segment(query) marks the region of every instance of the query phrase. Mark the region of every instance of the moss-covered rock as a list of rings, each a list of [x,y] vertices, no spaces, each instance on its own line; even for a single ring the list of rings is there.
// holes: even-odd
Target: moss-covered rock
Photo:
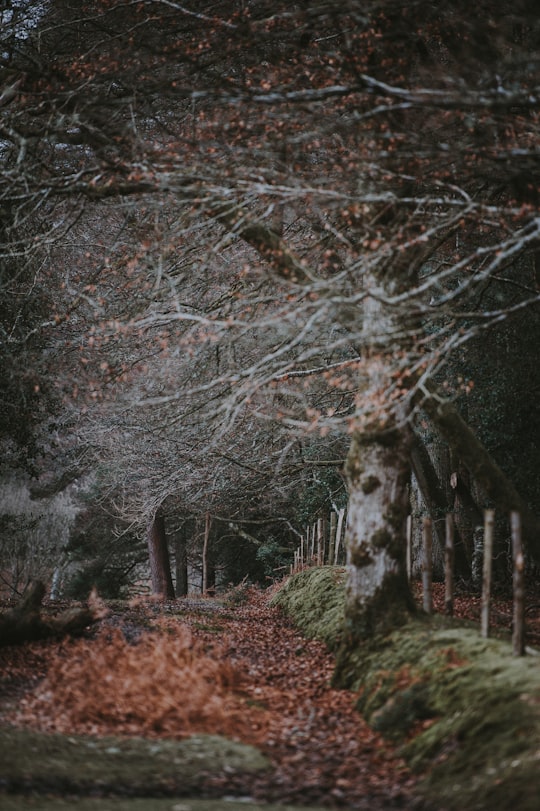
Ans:
[[[540,794],[540,662],[539,656],[513,657],[509,641],[482,638],[478,629],[466,623],[435,615],[414,617],[398,630],[343,653],[343,643],[340,649],[340,684],[358,692],[357,707],[372,726],[399,746],[408,763],[421,777],[419,788],[427,799],[451,811],[466,808],[470,811],[536,811]],[[334,651],[343,642],[342,621],[343,594],[331,594],[332,590],[343,592],[343,573],[327,568],[305,572],[290,579],[275,599],[307,635],[321,638]]]
[[[51,734],[3,726],[0,730],[0,786],[12,792],[28,791],[81,794],[94,792],[146,796],[177,793],[181,795],[200,790],[209,774],[253,773],[270,768],[269,761],[256,748],[215,735],[196,735],[181,741],[159,739],[151,740],[140,738],[105,738]]]
[[[3,811],[298,811],[298,807],[283,805],[249,802],[229,797],[223,799],[177,798],[120,798],[116,797],[96,798],[82,797],[72,798],[25,795],[0,795],[0,806]],[[322,808],[303,806],[301,811],[323,811]]]

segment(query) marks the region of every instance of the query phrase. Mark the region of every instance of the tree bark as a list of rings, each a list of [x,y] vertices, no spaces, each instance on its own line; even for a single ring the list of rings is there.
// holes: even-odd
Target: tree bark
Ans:
[[[411,465],[428,512],[433,520],[438,514],[443,515],[450,510],[449,504],[427,450],[420,438],[415,437],[411,449]],[[439,525],[434,521],[433,530],[440,548],[444,548],[444,538]]]
[[[402,624],[414,608],[406,573],[405,557],[406,551],[406,521],[408,510],[408,484],[410,473],[408,460],[409,436],[404,428],[372,434],[357,433],[353,438],[346,465],[350,493],[347,521],[347,565],[348,575],[346,591],[345,623],[348,640],[346,644],[368,638]]]
[[[40,581],[34,581],[26,591],[19,605],[0,616],[0,647],[19,644],[51,637],[60,637],[68,635],[77,635],[83,632],[87,627],[100,619],[103,614],[88,607],[69,609],[54,617],[44,618],[41,612],[41,605],[46,592],[44,584]]]
[[[207,593],[209,586],[209,563],[208,559],[209,555],[209,544],[211,521],[210,513],[207,512],[205,518],[205,525],[202,556],[202,591],[203,595]]]
[[[381,300],[399,290],[399,274],[394,266],[385,278],[367,272],[364,281],[365,289],[374,293],[365,299],[362,313],[363,363],[359,371],[359,386],[366,404],[365,424],[354,431],[345,466],[349,489],[349,499],[346,530],[347,576],[345,607],[345,637],[342,653],[338,658],[336,674],[346,667],[349,654],[360,643],[397,627],[405,622],[414,608],[407,575],[406,560],[406,527],[409,508],[410,454],[411,432],[404,412],[398,414],[391,407],[385,415],[378,405],[380,392],[385,389],[391,378],[392,366],[387,354],[396,334],[402,336],[404,314],[384,307]]]
[[[184,524],[177,535],[175,544],[176,592],[176,597],[183,597],[188,595],[188,570],[187,551],[186,524]]]
[[[446,494],[440,482],[427,450],[419,438],[415,436],[411,451],[411,462],[416,480],[426,507],[433,519],[437,514],[441,515],[453,511],[452,505],[448,501]],[[469,578],[471,572],[470,561],[467,557],[464,545],[458,525],[454,529],[455,543],[455,562],[457,570],[462,577]],[[441,549],[445,549],[445,540],[436,521],[433,528]]]
[[[151,581],[153,594],[164,600],[170,600],[175,598],[174,586],[172,580],[164,516],[159,510],[150,522],[147,533],[147,542],[149,554]]]
[[[453,511],[456,529],[461,540],[461,547],[468,567],[460,573],[467,579],[472,576],[472,565],[474,557],[474,539],[478,529],[483,525],[483,514],[472,494],[469,484],[471,476],[467,468],[458,458],[454,452],[455,463],[451,478],[454,495],[454,502]]]
[[[512,643],[514,656],[522,656],[525,652],[525,622],[524,618],[525,604],[524,569],[524,560],[522,548],[521,528],[521,517],[518,512],[513,511],[511,515],[511,524],[513,559],[513,624]]]
[[[483,552],[483,570],[481,600],[481,633],[483,637],[487,638],[489,634],[491,599],[492,568],[493,548],[494,524],[495,517],[494,510],[486,510],[485,515]]]
[[[540,522],[489,454],[483,445],[452,404],[431,396],[423,403],[423,407],[453,450],[467,468],[476,482],[498,509],[519,512],[522,517],[523,537],[529,553],[536,563],[540,565]]]

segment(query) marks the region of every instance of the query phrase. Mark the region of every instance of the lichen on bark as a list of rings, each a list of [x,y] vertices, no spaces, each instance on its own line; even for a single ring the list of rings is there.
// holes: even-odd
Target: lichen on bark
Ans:
[[[409,436],[406,428],[399,430],[393,427],[390,431],[358,433],[353,437],[346,465],[349,485],[349,502],[347,528],[347,579],[345,609],[345,646],[354,645],[395,627],[405,620],[414,609],[405,569],[405,528],[408,504],[409,458]]]

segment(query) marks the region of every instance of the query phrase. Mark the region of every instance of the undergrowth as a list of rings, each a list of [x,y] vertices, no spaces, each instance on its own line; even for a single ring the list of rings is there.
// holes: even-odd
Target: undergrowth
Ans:
[[[247,735],[242,723],[243,703],[237,692],[241,681],[239,672],[214,647],[209,654],[194,642],[190,629],[184,624],[166,628],[166,633],[143,633],[136,644],[128,643],[119,629],[104,629],[92,640],[81,639],[63,643],[50,662],[46,676],[33,693],[23,700],[14,720],[18,724],[38,725],[42,730],[62,733],[138,735],[183,738],[195,732]]]

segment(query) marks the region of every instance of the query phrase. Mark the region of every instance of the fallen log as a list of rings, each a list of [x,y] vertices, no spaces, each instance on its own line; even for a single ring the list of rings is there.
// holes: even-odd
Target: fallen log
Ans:
[[[47,590],[41,581],[35,581],[27,588],[19,604],[12,609],[0,615],[0,647],[22,644],[29,641],[33,641],[49,638],[58,638],[68,635],[78,635],[101,618],[104,614],[92,605],[71,608],[53,617],[44,617],[42,611],[42,603]]]

